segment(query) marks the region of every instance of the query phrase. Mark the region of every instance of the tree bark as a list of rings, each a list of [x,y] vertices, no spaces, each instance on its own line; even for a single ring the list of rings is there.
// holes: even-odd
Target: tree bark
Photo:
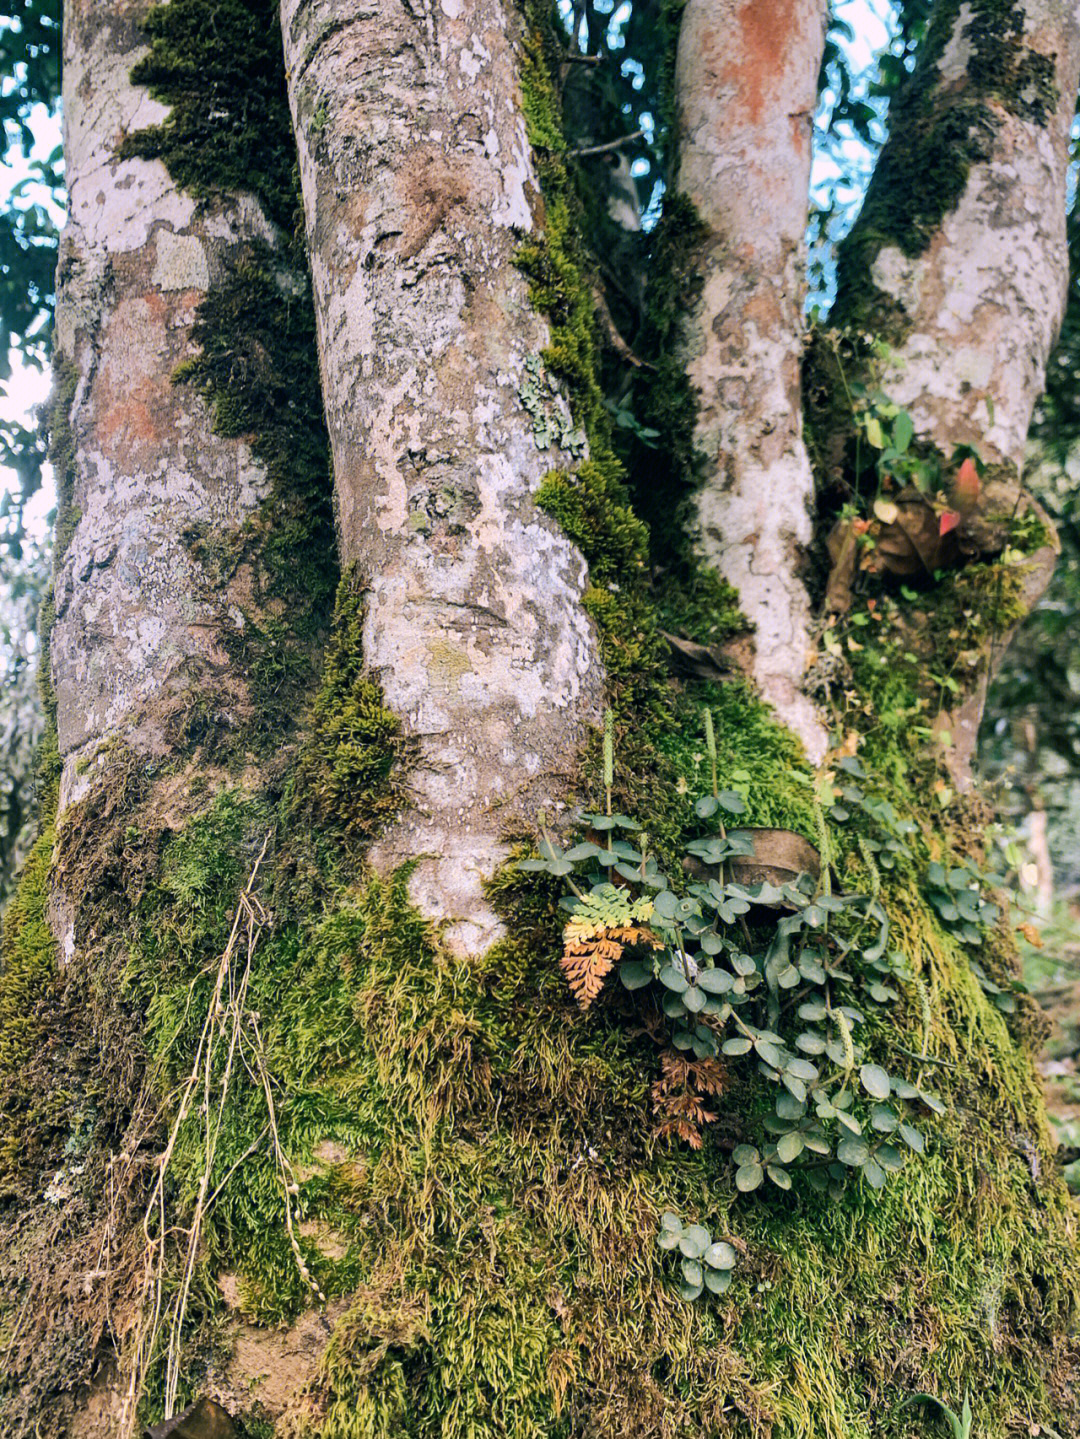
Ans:
[[[599,715],[602,679],[593,627],[579,604],[587,576],[581,555],[530,499],[553,460],[537,447],[520,393],[548,340],[547,327],[529,306],[526,280],[513,267],[517,234],[534,231],[542,212],[514,71],[517,21],[501,0],[456,0],[387,12],[353,0],[284,0],[282,22],[315,289],[326,409],[333,447],[341,552],[361,576],[366,603],[365,656],[389,704],[419,743],[409,811],[378,844],[372,858],[385,867],[422,855],[411,889],[426,914],[451,922],[450,936],[466,948],[483,947],[497,928],[481,889],[506,853],[505,831],[560,801],[572,756]],[[565,423],[565,400],[553,394],[549,403]]]
[[[938,5],[917,70],[892,111],[891,132],[866,198],[863,212],[842,253],[837,316],[842,321],[870,316],[875,292],[885,300],[893,349],[880,381],[887,394],[911,413],[917,432],[947,455],[958,445],[971,445],[988,464],[1006,462],[1022,472],[1033,405],[1044,388],[1047,358],[1060,327],[1068,283],[1065,195],[1080,62],[1080,24],[1075,5],[1061,0],[1035,0],[1005,8],[985,3]]]
[[[803,343],[804,237],[807,223],[812,124],[824,38],[824,7],[816,0],[690,0],[681,19],[676,76],[679,132],[677,189],[692,201],[705,229],[692,263],[701,286],[686,315],[683,339],[688,373],[699,400],[695,440],[706,466],[695,507],[700,553],[738,590],[743,611],[755,629],[752,671],[762,693],[803,742],[812,760],[821,760],[827,741],[822,722],[800,687],[811,653],[809,600],[800,572],[812,534],[813,476],[802,436],[800,366]]]
[[[913,417],[916,439],[950,462],[957,446],[970,446],[989,470],[970,521],[977,541],[980,515],[998,526],[1025,503],[1045,520],[1050,539],[1023,568],[1019,603],[1029,613],[1048,585],[1058,550],[1050,520],[1020,489],[1029,426],[1064,312],[1069,273],[1065,197],[1080,64],[1080,13],[1064,0],[1035,0],[1005,8],[983,2],[937,6],[915,71],[892,109],[890,132],[858,221],[841,250],[835,319],[864,332],[872,329],[890,342],[874,382]],[[960,789],[968,789],[988,684],[1012,636],[994,634],[965,678],[965,692],[943,720],[946,764]]]
[[[278,234],[251,196],[202,204],[179,189],[161,161],[118,157],[121,140],[169,113],[129,77],[146,46],[142,25],[150,7],[140,1],[112,6],[72,3],[65,18],[64,113],[69,215],[60,255],[55,353],[60,377],[60,527],[56,555],[55,620],[49,637],[62,775],[60,813],[108,769],[102,754],[116,737],[144,757],[160,760],[177,750],[177,720],[196,702],[216,706],[234,727],[251,711],[247,681],[221,639],[254,619],[258,609],[246,565],[225,580],[207,573],[194,543],[202,536],[234,534],[256,513],[268,490],[266,476],[245,441],[215,434],[207,403],[190,388],[173,383],[177,367],[196,353],[191,334],[198,307],[233,258],[254,241],[275,243]],[[71,897],[57,892],[56,908],[65,956],[72,954]]]

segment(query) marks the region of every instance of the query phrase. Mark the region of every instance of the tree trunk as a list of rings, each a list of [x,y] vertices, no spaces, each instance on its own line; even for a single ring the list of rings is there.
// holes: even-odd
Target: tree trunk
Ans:
[[[1034,608],[1050,579],[1057,551],[1050,518],[1019,489],[1034,404],[1045,386],[1047,361],[1064,315],[1069,269],[1064,203],[1080,63],[1080,22],[1074,6],[1054,0],[1035,0],[1002,12],[993,4],[937,6],[915,70],[894,107],[891,130],[858,221],[841,250],[836,314],[840,323],[875,332],[889,342],[885,359],[874,366],[874,382],[911,415],[916,441],[942,457],[950,490],[958,447],[969,447],[986,467],[978,497],[952,494],[963,520],[970,554],[1001,552],[1007,520],[1028,512],[1045,522],[1047,539],[1024,567],[1010,625],[988,637],[961,673],[963,691],[942,723],[949,771],[962,789],[971,786],[971,768],[989,682],[1019,618]]]
[[[409,809],[376,846],[375,861],[384,867],[423,855],[410,888],[426,915],[451,922],[451,940],[473,950],[490,941],[497,922],[483,899],[483,885],[506,854],[505,833],[561,800],[571,758],[599,716],[602,677],[592,625],[580,605],[586,577],[582,557],[531,499],[553,458],[538,446],[521,396],[550,338],[546,325],[529,307],[527,282],[514,265],[516,235],[532,233],[543,214],[514,71],[517,18],[500,1],[397,9],[391,19],[363,4],[285,2],[282,17],[319,322],[321,368],[334,453],[340,541],[344,561],[357,567],[363,590],[365,656],[389,704],[419,741]],[[544,394],[556,435],[572,431],[562,394]]]
[[[701,286],[685,317],[683,338],[687,369],[698,400],[695,440],[707,467],[695,501],[700,553],[738,590],[744,613],[755,629],[752,675],[783,721],[798,734],[814,762],[821,761],[828,741],[823,727],[800,686],[811,659],[810,605],[803,579],[804,557],[812,535],[813,474],[803,441],[800,369],[803,345],[804,239],[808,217],[812,124],[824,38],[824,13],[817,0],[775,0],[768,4],[690,0],[683,15],[678,50],[679,159],[677,189],[691,201],[704,228],[690,266]]]
[[[975,1433],[1001,1439],[1023,1431],[1078,1436],[1076,1212],[1062,1183],[1032,1062],[1040,1016],[1014,985],[1010,921],[986,908],[987,882],[962,903],[976,908],[975,943],[940,890],[980,858],[980,814],[952,807],[939,820],[941,774],[905,709],[909,675],[866,611],[849,690],[825,717],[846,730],[846,771],[817,769],[822,724],[800,694],[808,605],[800,569],[809,487],[796,392],[807,116],[820,41],[820,20],[804,7],[781,32],[792,41],[777,90],[753,105],[727,93],[733,78],[757,95],[757,11],[736,11],[720,37],[691,0],[680,58],[682,183],[710,233],[698,256],[701,296],[684,322],[685,354],[702,405],[699,442],[717,464],[703,502],[712,562],[724,565],[716,519],[726,501],[764,701],[743,681],[670,680],[644,530],[628,505],[598,382],[590,260],[561,127],[559,31],[545,5],[443,0],[388,9],[339,0],[175,0],[152,9],[69,3],[67,124],[73,225],[66,241],[58,344],[73,388],[57,412],[55,451],[71,495],[51,643],[63,817],[43,828],[4,927],[0,970],[0,1427],[14,1439],[102,1439],[191,1415],[155,1433],[251,1439],[904,1439],[925,1391],[975,1409]],[[814,894],[731,889],[742,848],[775,841],[818,875]],[[735,904],[714,924],[715,961],[693,904]],[[723,373],[731,354],[761,344],[759,370]],[[777,175],[776,220],[752,226]],[[709,210],[718,163],[730,219]],[[613,712],[603,746],[588,740],[606,702]],[[332,442],[339,578],[329,528]],[[730,157],[759,155],[732,185]]]

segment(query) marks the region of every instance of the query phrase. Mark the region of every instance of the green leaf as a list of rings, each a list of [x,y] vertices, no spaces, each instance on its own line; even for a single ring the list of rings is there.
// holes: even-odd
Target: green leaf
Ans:
[[[721,1047],[723,1054],[734,1057],[747,1054],[752,1046],[751,1041],[747,1038],[739,1036],[725,1041]]]
[[[805,1031],[796,1037],[795,1044],[802,1053],[815,1055],[825,1052],[826,1042],[821,1035],[812,1031]]]
[[[737,1255],[733,1246],[725,1241],[717,1241],[708,1248],[703,1257],[705,1265],[715,1269],[728,1270],[733,1268],[737,1261]]]
[[[778,1158],[785,1164],[789,1164],[799,1157],[805,1147],[802,1135],[797,1131],[791,1131],[778,1138],[776,1149]]]
[[[686,990],[682,997],[682,1002],[689,1013],[699,1013],[704,1009],[707,1002],[707,997],[703,989],[694,984]]]
[[[681,1298],[688,1302],[691,1302],[697,1299],[703,1291],[703,1285],[691,1285],[684,1279],[680,1281],[678,1292]]]
[[[884,1105],[875,1105],[871,1112],[871,1125],[874,1130],[880,1133],[890,1133],[896,1130],[899,1122],[895,1111]]]
[[[668,963],[661,968],[658,977],[663,985],[670,990],[681,995],[689,988],[689,984],[681,967]]]
[[[787,1091],[781,1090],[777,1096],[775,1108],[778,1117],[784,1120],[798,1120],[806,1114],[806,1106],[804,1101],[799,1101]]]
[[[905,410],[901,410],[895,418],[892,428],[892,441],[895,449],[902,453],[906,452],[914,435],[914,423],[909,413]]]
[[[732,1274],[730,1269],[710,1269],[705,1272],[705,1284],[711,1293],[722,1294],[729,1289],[732,1281]]]
[[[837,1159],[843,1164],[849,1167],[859,1167],[865,1164],[870,1155],[870,1150],[865,1140],[860,1137],[852,1135],[846,1135],[839,1142],[837,1146]]]
[[[682,1221],[678,1215],[671,1211],[665,1211],[661,1216],[660,1224],[662,1230],[682,1235],[683,1227]]]
[[[881,1190],[886,1182],[886,1173],[873,1157],[869,1157],[862,1168],[862,1175],[874,1190]]]
[[[654,977],[652,961],[633,960],[622,963],[619,968],[619,977],[621,982],[626,989],[633,991],[644,987],[650,983]]]
[[[728,971],[718,968],[700,970],[695,983],[709,994],[725,994],[731,991],[734,982],[732,975]]]
[[[891,1086],[890,1078],[885,1070],[879,1066],[872,1064],[864,1064],[860,1071],[860,1079],[865,1090],[874,1098],[882,1100],[889,1098]]]
[[[736,1170],[735,1181],[736,1187],[740,1192],[747,1193],[757,1189],[764,1180],[764,1172],[760,1163],[749,1163],[741,1166]]]
[[[710,818],[717,810],[719,806],[718,800],[713,795],[708,795],[700,798],[695,802],[694,807],[695,812],[698,817],[704,819]]]
[[[701,1286],[703,1279],[702,1266],[694,1260],[684,1259],[681,1265],[682,1274],[687,1284]]]
[[[743,814],[746,810],[746,803],[740,794],[732,790],[722,790],[719,795],[719,804],[728,812],[734,814]]]
[[[754,1043],[755,1050],[761,1059],[773,1068],[779,1068],[781,1064],[781,1054],[777,1047],[770,1042],[759,1037]]]
[[[760,1158],[759,1150],[753,1146],[742,1144],[735,1147],[732,1154],[733,1161],[738,1166],[758,1162]]]
[[[904,1123],[900,1123],[898,1133],[910,1149],[921,1154],[925,1151],[925,1143],[923,1135],[911,1125]]]
[[[777,1165],[767,1165],[766,1171],[770,1179],[779,1188],[786,1191],[791,1189],[792,1185],[791,1178],[787,1170]]]
[[[702,1256],[711,1243],[711,1237],[708,1230],[703,1225],[695,1224],[688,1227],[683,1233],[679,1242],[679,1247],[682,1254],[686,1259],[695,1260]]]

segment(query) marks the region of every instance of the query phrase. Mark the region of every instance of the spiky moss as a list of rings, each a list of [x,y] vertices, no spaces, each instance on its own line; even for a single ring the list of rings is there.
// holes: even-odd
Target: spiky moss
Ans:
[[[932,728],[942,710],[950,710],[977,687],[994,648],[1024,614],[1022,563],[974,562],[945,575],[927,593],[875,599],[873,611],[860,604],[839,627],[846,650],[843,658],[848,677],[839,679],[835,702],[846,728],[860,733],[863,761],[902,811],[916,815],[939,774],[940,755],[930,742]]]
[[[661,746],[669,732],[700,730],[700,701],[672,687],[662,623],[682,628],[691,615],[696,635],[707,642],[744,629],[731,588],[701,569],[688,576],[665,574],[659,592],[667,597],[668,612],[654,590],[649,528],[635,513],[624,465],[612,448],[611,423],[603,403],[594,301],[589,281],[593,266],[582,241],[583,211],[566,163],[559,90],[555,81],[560,51],[547,6],[528,0],[522,6],[528,27],[521,62],[521,100],[544,198],[544,228],[520,246],[515,261],[530,281],[530,301],[551,325],[551,343],[543,355],[550,370],[566,381],[575,420],[588,434],[591,459],[574,470],[554,470],[538,490],[535,501],[557,520],[590,564],[590,584],[582,603],[596,624],[619,734],[619,801],[633,812],[649,813],[653,839],[674,851],[690,817],[689,805],[677,789],[679,775]],[[578,788],[585,798],[594,797],[599,738],[584,760]]]
[[[881,249],[894,245],[910,258],[922,253],[964,192],[972,166],[989,158],[1001,110],[1043,127],[1058,104],[1053,60],[1024,44],[1025,7],[1016,0],[949,0],[936,6],[912,76],[890,104],[890,138],[880,156],[858,220],[840,249],[837,299],[833,314],[838,322],[869,330],[893,343],[903,336],[903,323],[893,298],[883,294],[872,281],[871,268]],[[944,88],[939,83],[939,66],[959,22],[970,49],[965,86]]]
[[[40,1073],[29,1061],[38,1056],[49,1027],[48,1016],[56,1001],[57,960],[55,939],[48,920],[48,878],[54,843],[61,765],[57,743],[55,697],[51,681],[49,640],[54,617],[51,590],[43,603],[38,625],[39,643],[38,685],[45,715],[45,727],[37,758],[38,832],[0,926],[0,1199],[17,1187],[17,1179],[28,1159],[41,1152],[65,1127],[68,1096],[63,1091],[39,1090]],[[70,442],[67,406],[70,402],[69,373],[58,374],[50,411],[50,454],[56,467],[61,497],[69,461],[62,447]]]

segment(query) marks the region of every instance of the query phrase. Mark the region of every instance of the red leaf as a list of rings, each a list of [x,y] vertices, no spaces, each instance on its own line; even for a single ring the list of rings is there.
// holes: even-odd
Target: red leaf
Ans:
[[[954,481],[954,501],[961,510],[968,510],[974,507],[978,500],[980,489],[979,475],[973,459],[969,457],[962,462]]]
[[[941,514],[940,519],[939,535],[944,536],[959,525],[961,516],[956,511],[946,511]]]

